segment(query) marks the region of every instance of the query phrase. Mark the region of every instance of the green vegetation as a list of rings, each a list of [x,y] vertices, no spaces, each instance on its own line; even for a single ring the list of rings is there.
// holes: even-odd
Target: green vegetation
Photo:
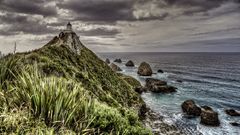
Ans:
[[[120,73],[118,73],[119,76],[129,84],[131,85],[133,89],[137,87],[140,87],[141,85],[141,83],[137,80],[134,78],[130,76],[125,75]]]
[[[134,134],[139,135],[146,134],[151,134],[149,130],[145,129],[139,120],[138,113],[138,109],[143,103],[141,97],[132,89],[137,85],[137,81],[127,81],[125,77],[121,76],[114,72],[101,60],[93,53],[85,47],[82,51],[80,55],[74,54],[65,46],[54,47],[46,46],[38,50],[31,52],[5,56],[4,58],[0,59],[0,134],[89,134]]]

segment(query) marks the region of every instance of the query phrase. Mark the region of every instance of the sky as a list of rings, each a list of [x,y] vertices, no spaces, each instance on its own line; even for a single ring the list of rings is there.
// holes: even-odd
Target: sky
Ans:
[[[79,35],[81,40],[85,46],[96,52],[240,52],[240,0],[0,0],[0,51],[6,53],[13,52],[14,44],[16,42],[18,52],[31,50],[42,47],[62,30],[65,29],[65,25],[70,21],[72,23],[74,31]]]

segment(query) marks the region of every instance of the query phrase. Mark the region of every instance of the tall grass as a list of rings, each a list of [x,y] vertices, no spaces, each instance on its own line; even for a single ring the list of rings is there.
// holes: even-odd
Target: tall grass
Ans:
[[[17,62],[19,61],[19,58],[14,57],[10,57],[12,58],[0,59],[0,89],[6,89],[6,86],[8,81],[12,81],[15,77],[15,74],[18,73],[19,70],[18,67],[20,64],[18,66]]]
[[[4,58],[6,59],[1,58],[0,61],[0,112],[4,110],[8,110],[10,106],[11,102],[10,104],[9,98],[7,98],[7,96],[9,92],[7,89],[8,85],[15,79],[15,74],[19,71],[18,66],[19,68],[20,64],[17,64],[19,60],[20,59],[15,57],[11,57],[9,58]]]
[[[93,131],[89,127],[91,123],[94,119],[93,113],[94,107],[94,103],[88,95],[83,89],[80,84],[78,84],[72,80],[63,78],[51,77],[45,77],[41,75],[37,68],[32,68],[32,67],[22,72],[22,74],[18,76],[16,84],[9,89],[14,89],[12,94],[14,98],[14,104],[19,107],[20,106],[24,106],[29,107],[29,109],[35,118],[42,118],[48,126],[53,126],[57,128],[63,127],[68,127],[78,132],[86,132]]]

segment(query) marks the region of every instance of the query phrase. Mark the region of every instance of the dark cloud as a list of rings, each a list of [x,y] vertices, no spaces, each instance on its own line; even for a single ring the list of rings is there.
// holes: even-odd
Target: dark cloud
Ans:
[[[215,34],[226,33],[234,31],[239,31],[240,29],[240,27],[236,27],[232,28],[229,28],[217,30],[209,32],[205,32],[199,33],[190,34],[190,35],[195,36],[204,35]]]
[[[0,10],[4,11],[20,13],[29,14],[34,14],[46,16],[56,16],[57,14],[57,12],[56,7],[52,6],[48,6],[46,5],[48,1],[42,0],[0,0]],[[50,1],[52,0],[48,0]]]
[[[157,20],[161,20],[165,19],[168,15],[168,13],[166,13],[156,16],[158,15],[151,15],[143,17],[136,18],[133,14],[133,13],[136,9],[134,8],[135,4],[141,4],[141,1],[135,0],[114,0],[116,1],[108,0],[92,0],[94,1],[86,0],[80,0],[82,1],[77,0],[73,0],[69,1],[59,2],[57,5],[59,8],[66,9],[74,12],[75,20],[88,21],[101,22],[105,22],[112,23],[118,21],[136,21]]]
[[[120,31],[116,29],[112,29],[102,28],[98,28],[96,29],[92,29],[87,31],[83,31],[79,32],[82,34],[80,35],[91,36],[105,36],[109,37],[110,36],[111,37],[116,35],[120,33]]]
[[[57,5],[61,8],[71,10],[76,13],[77,17],[75,18],[85,21],[104,21],[104,22],[108,21],[112,22],[118,20],[130,20],[134,19],[132,12],[133,3],[135,3],[131,0],[125,1],[118,1],[120,0],[112,1],[98,0],[94,1],[84,0],[78,1],[80,0],[70,0],[72,1],[62,2],[58,3]]]
[[[164,0],[166,4],[166,6],[173,6],[182,7],[187,9],[189,10],[186,10],[183,14],[187,15],[191,15],[198,12],[205,12],[215,8],[219,7],[223,4],[227,2],[236,2],[234,3],[239,4],[240,2],[240,0]]]
[[[49,27],[48,28],[46,24],[39,23],[41,22],[38,20],[29,19],[29,17],[27,16],[12,14],[5,14],[7,15],[2,15],[0,16],[0,20],[2,24],[6,25],[5,29],[1,29],[0,31],[0,35],[13,35],[22,33],[25,34],[31,34],[38,35],[52,33],[58,31],[54,29]]]

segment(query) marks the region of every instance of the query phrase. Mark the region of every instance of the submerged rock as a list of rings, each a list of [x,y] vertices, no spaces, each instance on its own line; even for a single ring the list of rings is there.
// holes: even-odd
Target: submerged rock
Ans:
[[[137,93],[142,94],[144,92],[146,92],[146,88],[141,86],[140,87],[136,87],[135,90]]]
[[[176,90],[177,88],[172,86],[166,85],[164,86],[159,86],[155,87],[152,89],[151,90],[152,92],[159,93],[169,93],[176,92]]]
[[[151,76],[152,74],[152,70],[149,64],[145,62],[142,62],[138,68],[138,74],[142,76]]]
[[[201,108],[207,110],[212,110],[210,111],[214,110],[210,107],[205,105],[206,106],[201,106]]]
[[[160,69],[156,72],[160,73],[164,73],[163,70]]]
[[[110,64],[110,60],[108,58],[104,61],[108,64]]]
[[[152,87],[157,86],[162,86],[167,85],[167,82],[160,80],[152,78],[147,78],[146,81],[146,87],[150,89],[152,89]]]
[[[120,59],[115,59],[114,62],[118,63],[122,63],[122,60]]]
[[[146,114],[150,109],[146,106],[145,102],[144,105],[143,103],[139,110],[138,114],[140,118],[141,120],[142,118],[142,120],[146,118]]]
[[[133,62],[134,61],[129,60],[125,65],[128,67],[134,67],[135,66]]]
[[[233,126],[240,126],[240,123],[235,122],[231,122],[229,123]]]
[[[182,109],[184,113],[186,113],[188,115],[196,116],[200,116],[201,112],[201,108],[197,106],[193,100],[187,100],[183,102],[181,106]]]
[[[113,63],[111,63],[110,66],[113,71],[122,71],[122,69],[115,64]]]
[[[180,83],[184,83],[183,82],[182,80],[176,80],[176,82]]]
[[[240,116],[240,113],[235,110],[231,109],[227,109],[229,110],[225,110],[225,113],[231,116]]]
[[[212,108],[208,107],[204,107],[203,109],[202,107],[201,118],[200,123],[204,125],[211,126],[219,126],[220,124],[219,118],[218,117],[218,113],[213,110]]]

